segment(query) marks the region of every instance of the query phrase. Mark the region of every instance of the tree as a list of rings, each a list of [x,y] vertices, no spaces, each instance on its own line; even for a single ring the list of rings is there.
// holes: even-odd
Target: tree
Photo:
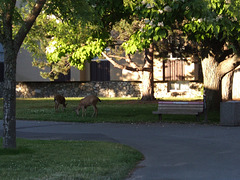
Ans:
[[[71,16],[75,21],[64,21],[57,16],[51,16],[51,23],[46,25],[46,21],[50,21],[44,16],[41,16],[37,22],[38,28],[33,29],[35,30],[34,35],[39,34],[37,37],[39,43],[36,45],[35,41],[29,50],[33,53],[38,52],[38,59],[42,54],[44,58],[47,58],[47,62],[43,60],[38,61],[36,59],[33,64],[41,68],[56,66],[49,72],[41,73],[42,77],[47,78],[51,80],[58,78],[57,75],[59,72],[63,72],[68,69],[61,65],[63,60],[64,62],[67,58],[67,64],[76,67],[81,70],[83,69],[86,61],[90,62],[90,60],[100,55],[102,51],[106,48],[106,44],[111,41],[110,36],[110,32],[114,23],[118,21],[123,17],[125,13],[123,10],[123,4],[122,0],[113,1],[109,0],[97,1],[99,0],[92,0],[88,1],[90,8],[87,13],[87,22],[84,22],[80,19],[75,17],[79,13],[75,13]],[[40,50],[39,46],[40,44],[44,51],[38,51]],[[52,77],[53,74],[57,76]],[[31,48],[36,47],[38,48]],[[31,39],[30,42],[31,45]]]
[[[27,15],[23,18],[19,16],[19,12],[16,8],[16,0],[1,0],[0,11],[0,42],[3,46],[4,50],[4,91],[3,89],[4,106],[3,131],[4,129],[3,140],[3,148],[16,148],[16,116],[15,118],[16,111],[16,60],[18,52],[26,36],[30,30],[41,11],[43,7],[47,0],[37,0],[34,4],[33,2],[29,4],[29,9],[25,9],[22,11],[26,11]]]
[[[188,22],[184,24],[183,28],[186,33],[191,40],[198,42],[199,46],[199,55],[201,59],[204,78],[204,86],[206,89],[207,105],[208,109],[219,109],[220,105],[221,98],[221,86],[223,77],[230,72],[231,72],[238,66],[240,61],[239,56],[240,49],[239,42],[239,33],[240,27],[239,20],[239,15],[236,11],[239,7],[239,2],[237,1],[211,0],[213,1],[194,1],[193,4],[189,4],[189,9],[193,10],[186,13],[186,17],[188,17]],[[229,81],[231,80],[231,76],[229,76]],[[229,85],[232,83],[228,83]]]
[[[173,1],[141,1],[142,5],[138,3],[140,1],[134,1],[135,9],[139,10],[137,13],[141,19],[146,18],[150,21],[147,31],[143,36],[142,32],[139,40],[134,40],[133,44],[137,46],[138,49],[147,44],[148,48],[150,43],[144,43],[144,39],[151,39],[149,36],[153,30],[152,39],[157,41],[161,38],[165,37],[168,35],[159,36],[158,32],[159,28],[159,25],[164,24],[164,28],[161,29],[160,33],[166,33],[175,29],[182,31],[185,36],[190,40],[197,43],[197,52],[202,64],[204,85],[206,90],[207,104],[208,109],[219,109],[221,98],[221,88],[222,78],[227,74],[235,69],[239,64],[239,34],[240,27],[239,20],[239,14],[237,10],[239,7],[239,1],[209,0],[211,1],[201,0],[175,0]],[[140,43],[140,47],[135,43]],[[141,6],[145,4],[145,8]]]
[[[172,1],[168,0],[155,1],[151,0],[139,0],[129,1],[125,0],[125,9],[132,16],[126,16],[130,19],[136,19],[139,23],[139,28],[134,29],[129,39],[122,44],[122,47],[125,51],[126,57],[124,58],[128,64],[127,66],[121,66],[108,54],[103,51],[108,46],[114,46],[114,41],[111,40],[110,36],[93,36],[92,34],[86,43],[77,46],[70,56],[69,61],[72,65],[83,67],[84,61],[89,61],[94,57],[102,55],[109,59],[116,67],[123,68],[134,71],[141,71],[145,73],[148,81],[144,81],[146,89],[143,99],[153,99],[152,66],[152,52],[154,43],[168,37],[170,32],[179,31],[189,40],[197,44],[196,52],[201,60],[204,78],[204,85],[206,89],[208,109],[219,108],[221,97],[221,80],[227,73],[232,71],[238,64],[239,42],[238,31],[239,33],[239,16],[238,14],[239,2],[234,0],[225,2],[224,0],[176,0]],[[145,51],[145,62],[148,62],[146,66],[140,67],[131,60],[131,55],[139,51]],[[106,31],[102,31],[109,34],[112,26]],[[54,55],[57,51],[57,47],[55,52],[48,56]],[[103,24],[115,24],[109,22]]]
[[[137,0],[139,1],[125,1],[125,10],[121,8],[119,12],[124,11],[118,16],[118,19],[111,19],[108,21],[101,17],[102,24],[111,24],[111,27],[105,25],[101,32],[105,32],[96,36],[96,34],[88,33],[90,36],[86,42],[81,44],[68,41],[63,44],[59,45],[62,41],[56,41],[53,52],[47,54],[48,61],[53,61],[50,59],[55,59],[55,62],[59,62],[62,56],[68,56],[68,60],[72,66],[76,66],[80,69],[84,67],[84,63],[92,59],[97,56],[103,56],[111,62],[117,68],[133,71],[143,72],[142,80],[143,84],[142,100],[154,100],[153,67],[153,59],[154,43],[168,36],[168,31],[175,27],[175,19],[178,12],[178,7],[171,8],[163,2],[155,2],[151,0],[143,1]],[[134,26],[128,33],[130,32],[129,38],[125,38],[121,43],[121,48],[125,49],[125,57],[120,57],[127,62],[127,65],[120,65],[113,59],[118,56],[108,54],[104,52],[106,47],[113,47],[120,44],[117,40],[111,39],[110,33],[114,24],[121,19],[126,19],[130,22]],[[140,52],[145,50],[144,64],[142,67],[133,62],[131,56],[137,52]],[[62,55],[63,48],[66,53]],[[74,51],[69,49],[74,46]],[[136,26],[136,21],[138,22],[138,26]],[[108,4],[106,8],[110,8]]]
[[[36,26],[35,29],[31,30],[38,17],[43,9],[44,8],[45,17],[49,17],[49,15],[53,15],[66,22],[74,24],[75,20],[84,24],[89,21],[90,17],[92,21],[96,20],[96,26],[102,27],[104,24],[97,24],[101,21],[98,21],[99,17],[96,13],[103,13],[103,9],[100,2],[96,0],[87,1],[83,0],[65,0],[67,1],[55,0],[51,1],[41,0],[18,1],[14,0],[0,0],[0,42],[3,46],[4,50],[4,88],[3,93],[4,103],[3,134],[3,148],[16,148],[16,61],[17,55],[22,44],[26,40],[28,50],[29,49],[35,50],[39,47],[35,44],[40,44],[35,33],[34,35],[35,30],[41,28]],[[101,11],[92,11],[95,9],[99,9],[100,7]],[[31,32],[32,37],[26,37]],[[106,0],[104,4],[106,7],[106,3],[111,1]],[[101,17],[107,19],[112,16]]]

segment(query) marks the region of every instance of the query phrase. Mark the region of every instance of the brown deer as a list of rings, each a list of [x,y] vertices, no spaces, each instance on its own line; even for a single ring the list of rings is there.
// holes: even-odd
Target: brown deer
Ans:
[[[60,104],[62,104],[63,108],[62,106],[63,112],[65,110],[67,103],[65,103],[66,101],[64,96],[60,95],[56,95],[54,98],[55,106],[55,111],[57,111]]]
[[[94,112],[92,116],[93,118],[94,114],[96,118],[97,117],[98,111],[97,106],[96,108],[96,104],[99,102],[97,101],[101,102],[101,101],[97,96],[93,95],[88,95],[90,96],[87,96],[84,98],[80,100],[79,105],[76,110],[77,115],[79,115],[79,109],[82,109],[82,117],[85,116],[86,116],[86,109],[87,107],[92,105],[94,110]]]

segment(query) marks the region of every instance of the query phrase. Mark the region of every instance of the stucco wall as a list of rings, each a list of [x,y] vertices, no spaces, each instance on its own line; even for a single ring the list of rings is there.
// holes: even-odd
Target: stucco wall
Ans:
[[[26,50],[25,49],[21,49],[18,55],[17,60],[16,79],[19,82],[23,82],[21,81],[27,82],[25,81],[32,82],[49,82],[49,79],[45,79],[40,76],[40,71],[44,71],[36,67],[32,66],[33,58],[31,54]],[[71,67],[71,81],[80,81],[80,71],[77,69],[73,67]],[[49,69],[46,69],[47,72],[49,72]]]

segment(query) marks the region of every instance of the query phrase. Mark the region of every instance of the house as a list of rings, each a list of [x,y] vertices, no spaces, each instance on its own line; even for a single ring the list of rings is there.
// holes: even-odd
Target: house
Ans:
[[[17,90],[17,97],[48,97],[58,93],[64,94],[66,96],[85,96],[86,93],[93,93],[102,96],[114,97],[115,96],[130,96],[141,97],[141,73],[115,68],[110,62],[104,59],[94,59],[90,64],[86,62],[85,69],[81,71],[75,68],[71,67],[69,74],[66,76],[60,76],[58,80],[53,82],[43,78],[40,75],[40,69],[32,66],[32,56],[27,50],[21,49],[18,55],[17,62],[16,81],[18,82],[16,92]],[[170,56],[167,60],[159,59],[154,59],[154,66],[155,97],[160,98],[173,96],[194,97],[202,97],[202,88],[200,66],[198,63],[191,59],[185,60],[185,61],[175,58]],[[3,82],[3,49],[0,45],[0,82]],[[137,62],[141,64],[143,60],[142,56],[139,54],[134,57]],[[121,60],[119,63],[123,63]]]
[[[16,89],[17,93],[17,97],[50,97],[58,93],[72,97],[84,96],[91,93],[101,96],[113,97],[117,96],[130,97],[141,97],[141,73],[116,68],[108,61],[104,59],[95,59],[90,63],[86,63],[85,69],[81,71],[75,68],[71,67],[69,74],[66,76],[60,76],[58,80],[53,82],[43,78],[40,75],[40,69],[32,66],[32,58],[31,54],[22,48],[18,55],[17,62],[17,68],[16,75],[17,85]],[[199,62],[192,59],[182,60],[171,56],[171,53],[168,58],[164,60],[162,59],[154,59],[154,85],[155,97],[159,98],[175,96],[188,97],[197,97],[201,98],[203,93],[201,73],[201,70]],[[237,69],[234,74],[233,93],[233,99],[239,99],[240,93],[238,90],[237,85],[240,78],[240,69]],[[0,44],[0,86],[3,86],[4,64],[3,48]],[[138,54],[133,58],[141,64],[143,59],[141,55]],[[0,98],[2,95],[2,88],[0,88]],[[121,60],[119,63],[123,63]]]

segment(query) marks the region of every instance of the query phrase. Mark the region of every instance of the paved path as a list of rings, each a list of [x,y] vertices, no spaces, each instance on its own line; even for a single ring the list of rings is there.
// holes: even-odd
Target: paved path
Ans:
[[[143,124],[139,125],[135,124],[112,124],[108,123],[96,124],[51,122],[27,121],[23,121],[17,120],[17,136],[25,138],[50,139],[92,140],[107,141],[125,144],[137,149],[144,154],[145,160],[141,162],[136,170],[128,180],[240,180],[240,127],[228,127],[204,125],[184,124]],[[0,121],[0,132],[2,135],[2,121]]]

